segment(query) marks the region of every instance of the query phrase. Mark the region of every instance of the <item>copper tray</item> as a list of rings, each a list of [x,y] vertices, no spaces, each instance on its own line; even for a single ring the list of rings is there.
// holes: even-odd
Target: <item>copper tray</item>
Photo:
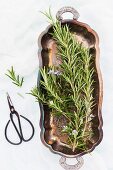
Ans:
[[[58,11],[57,15],[57,19],[61,20],[62,25],[63,25],[67,24],[72,32],[77,34],[76,35],[78,41],[82,42],[84,46],[90,48],[90,53],[94,56],[95,60],[94,59],[93,65],[96,71],[94,74],[94,78],[95,82],[94,87],[94,94],[93,94],[95,101],[96,104],[92,114],[96,117],[92,120],[93,123],[92,128],[93,126],[94,137],[91,142],[89,142],[87,151],[88,152],[84,151],[77,150],[74,152],[66,145],[65,140],[66,137],[60,133],[60,126],[64,125],[66,120],[62,117],[61,121],[59,123],[56,117],[54,117],[50,116],[50,112],[49,111],[48,106],[44,106],[40,103],[41,113],[41,119],[40,123],[41,131],[41,139],[42,141],[52,152],[57,153],[63,156],[68,157],[76,157],[81,156],[85,154],[94,150],[97,145],[101,142],[103,136],[102,125],[102,116],[101,112],[102,106],[102,81],[101,74],[99,66],[99,41],[97,33],[88,26],[87,24],[77,21],[79,15],[77,11],[70,7],[66,7]],[[50,34],[53,30],[52,26],[51,25],[47,27],[47,29],[40,35],[39,40],[39,57],[40,65],[41,67],[56,64],[58,64],[58,62],[55,55],[56,51],[56,44],[54,40],[52,38]],[[65,12],[69,12],[73,13],[74,16],[72,20],[62,20],[62,19],[61,15]]]

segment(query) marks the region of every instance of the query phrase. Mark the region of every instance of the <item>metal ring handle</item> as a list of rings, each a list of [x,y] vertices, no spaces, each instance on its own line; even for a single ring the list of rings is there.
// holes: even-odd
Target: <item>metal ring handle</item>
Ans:
[[[72,13],[73,15],[73,19],[76,20],[78,19],[80,15],[79,14],[73,7],[64,7],[62,8],[57,12],[56,17],[59,21],[63,20],[62,14],[68,12]]]
[[[83,166],[84,162],[83,158],[82,157],[78,157],[76,158],[77,162],[77,164],[73,165],[68,165],[66,162],[66,157],[61,157],[59,161],[60,165],[66,170],[78,170]]]

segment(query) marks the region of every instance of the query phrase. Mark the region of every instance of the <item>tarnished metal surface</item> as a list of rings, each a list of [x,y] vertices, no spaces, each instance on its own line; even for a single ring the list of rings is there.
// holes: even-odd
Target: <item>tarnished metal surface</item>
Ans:
[[[95,117],[92,121],[92,128],[94,133],[94,137],[88,143],[87,145],[88,151],[76,150],[73,152],[69,145],[66,142],[67,137],[66,135],[61,133],[62,126],[66,125],[67,121],[64,117],[60,118],[60,120],[54,116],[54,117],[50,115],[49,108],[40,104],[41,108],[41,119],[40,123],[41,129],[41,139],[44,144],[48,147],[49,147],[52,152],[68,157],[76,157],[81,156],[88,152],[90,152],[101,142],[103,134],[102,129],[102,117],[101,113],[102,101],[102,80],[100,71],[99,66],[99,42],[97,34],[87,25],[76,20],[63,20],[61,25],[67,24],[69,27],[71,31],[76,37],[79,41],[83,43],[83,45],[90,48],[90,52],[94,57],[93,67],[94,67],[96,71],[94,74],[94,78],[95,82],[94,87],[94,94],[93,92],[94,99],[96,104],[91,114]],[[57,65],[62,61],[57,61],[56,56],[56,44],[54,40],[52,38],[50,34],[53,30],[51,26],[49,26],[46,30],[46,31],[42,33],[39,39],[39,49],[40,47],[39,54],[39,59],[41,68],[43,66]]]

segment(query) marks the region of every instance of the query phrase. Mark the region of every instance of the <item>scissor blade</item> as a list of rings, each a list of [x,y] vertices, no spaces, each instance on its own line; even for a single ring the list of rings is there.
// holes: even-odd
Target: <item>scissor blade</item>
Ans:
[[[7,91],[6,95],[7,93],[7,99],[10,110],[12,112],[13,109],[14,111],[14,107],[10,97]]]

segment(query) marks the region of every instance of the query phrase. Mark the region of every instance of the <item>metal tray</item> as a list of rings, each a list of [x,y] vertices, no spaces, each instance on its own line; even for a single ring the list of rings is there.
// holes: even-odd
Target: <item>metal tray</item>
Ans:
[[[94,81],[95,79],[94,87],[94,91],[93,96],[95,100],[96,105],[95,106],[92,113],[95,117],[92,121],[92,126],[94,134],[94,136],[91,141],[89,141],[87,146],[89,150],[85,151],[80,150],[76,150],[73,152],[72,150],[66,143],[67,136],[61,133],[61,127],[66,124],[66,120],[63,116],[58,122],[58,120],[55,116],[51,116],[49,110],[48,106],[43,106],[40,102],[41,114],[40,126],[41,128],[41,139],[44,144],[53,152],[61,155],[67,157],[76,157],[81,156],[94,150],[97,145],[101,142],[103,136],[102,125],[103,124],[102,119],[101,109],[102,107],[102,94],[103,96],[102,87],[102,79],[100,70],[99,65],[99,41],[97,33],[88,26],[87,24],[77,21],[79,15],[78,15],[77,11],[72,8],[68,7],[69,8],[63,8],[57,12],[57,19],[59,19],[63,25],[67,24],[72,32],[77,34],[75,35],[79,42],[82,42],[84,46],[90,48],[90,52],[94,58],[93,67],[94,67],[96,71],[94,74]],[[48,26],[46,30],[40,35],[38,45],[39,43],[39,59],[40,65],[41,67],[46,66],[52,65],[53,64],[58,65],[59,63],[56,58],[56,44],[51,35],[50,34],[53,30],[52,25]],[[65,12],[69,12],[73,13],[74,16],[72,20],[62,20],[62,19],[61,15]]]

